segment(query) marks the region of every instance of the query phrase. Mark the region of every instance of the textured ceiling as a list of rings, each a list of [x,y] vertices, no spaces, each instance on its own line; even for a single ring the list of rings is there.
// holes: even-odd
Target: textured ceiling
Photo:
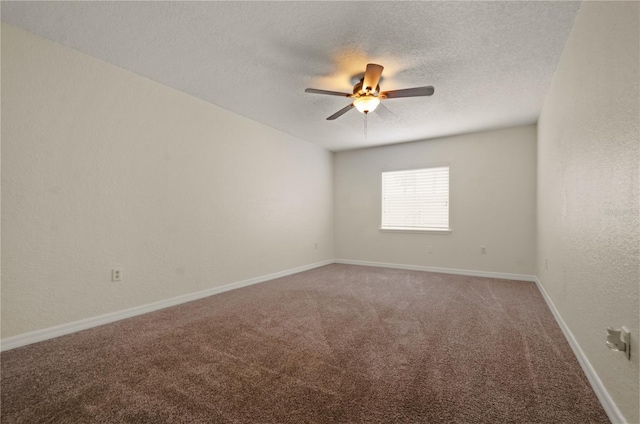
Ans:
[[[2,2],[2,21],[14,25],[323,147],[338,150],[409,141],[536,122],[546,92],[581,3],[575,2],[60,2]],[[384,122],[375,113],[368,116],[368,135],[364,135],[364,115],[353,110],[334,122],[324,119],[348,104],[350,99],[303,93],[307,87],[349,92],[369,61],[385,66],[380,89],[391,90],[424,85],[436,86],[433,97],[390,99],[384,103],[396,116]]]

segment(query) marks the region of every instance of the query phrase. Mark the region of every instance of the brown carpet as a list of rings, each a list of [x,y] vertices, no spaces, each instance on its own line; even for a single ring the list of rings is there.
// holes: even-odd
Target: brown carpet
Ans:
[[[1,423],[512,423],[609,423],[607,418],[564,337],[534,283],[335,264],[2,353],[1,358]]]

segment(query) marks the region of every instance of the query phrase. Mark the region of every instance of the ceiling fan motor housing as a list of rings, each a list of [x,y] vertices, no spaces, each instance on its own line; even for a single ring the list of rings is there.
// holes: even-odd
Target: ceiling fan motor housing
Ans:
[[[362,78],[358,83],[354,85],[353,92],[353,94],[357,95],[359,94],[361,95],[365,93],[363,89],[363,84],[364,78]],[[370,94],[377,95],[379,94],[380,90],[379,84],[378,84],[375,89],[370,92]]]

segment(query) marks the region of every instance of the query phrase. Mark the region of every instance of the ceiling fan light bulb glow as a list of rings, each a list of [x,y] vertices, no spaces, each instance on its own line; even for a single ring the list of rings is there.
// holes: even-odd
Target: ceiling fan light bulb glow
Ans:
[[[374,111],[379,104],[381,100],[377,97],[372,95],[366,95],[358,98],[354,100],[354,105],[359,112],[364,113],[368,113]]]

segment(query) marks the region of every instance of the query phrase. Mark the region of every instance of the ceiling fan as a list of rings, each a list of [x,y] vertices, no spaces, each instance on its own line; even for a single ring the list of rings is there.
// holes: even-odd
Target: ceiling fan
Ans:
[[[366,71],[363,78],[353,87],[353,93],[346,93],[309,88],[304,91],[307,93],[331,95],[352,98],[352,103],[327,118],[327,120],[334,120],[346,113],[354,107],[359,111],[366,114],[375,110],[384,115],[391,112],[381,104],[381,99],[389,99],[405,97],[431,96],[434,92],[434,86],[427,86],[380,92],[379,83],[383,69],[381,65],[371,63],[366,66]]]

